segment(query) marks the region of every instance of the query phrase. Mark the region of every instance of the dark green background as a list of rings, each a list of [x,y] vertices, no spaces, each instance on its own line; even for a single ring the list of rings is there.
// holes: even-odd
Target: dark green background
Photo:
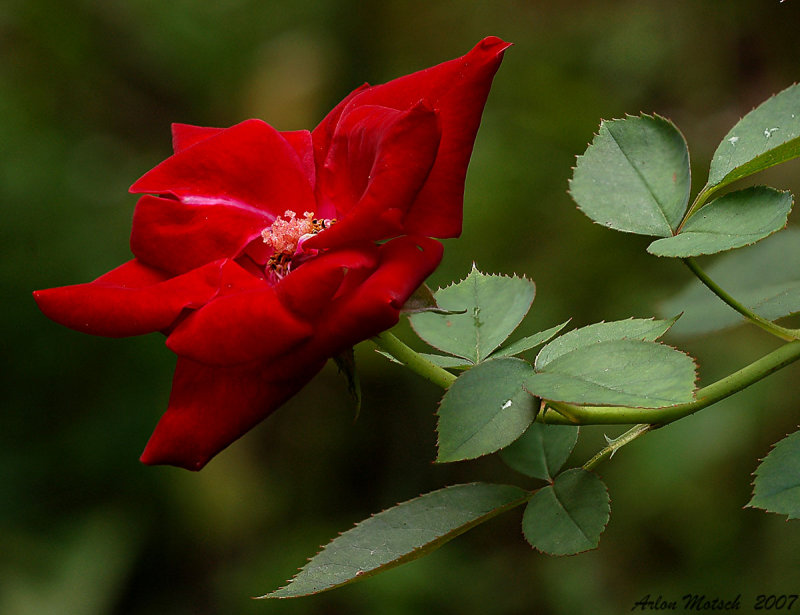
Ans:
[[[800,524],[754,510],[744,509],[757,459],[798,423],[797,366],[738,397],[636,442],[600,468],[612,497],[612,519],[597,551],[560,560],[533,552],[520,537],[520,510],[498,518],[424,559],[365,582],[306,600],[270,603],[248,599],[276,588],[326,540],[373,512],[442,485],[477,479],[531,484],[495,460],[434,466],[436,389],[363,348],[359,350],[365,407],[355,424],[344,384],[330,367],[284,408],[197,473],[140,465],[137,459],[168,398],[173,358],[158,335],[122,340],[91,338],[59,327],[37,312],[31,289],[88,281],[129,258],[128,232],[135,199],[126,187],[170,152],[169,122],[222,126],[259,116],[281,129],[311,128],[342,96],[365,80],[378,83],[460,55],[489,33],[514,42],[495,81],[469,170],[463,238],[447,241],[445,260],[430,282],[435,286],[465,275],[474,259],[483,271],[526,274],[536,280],[539,292],[525,334],[573,317],[575,325],[656,313],[657,305],[689,279],[679,262],[646,255],[647,239],[610,232],[585,220],[565,193],[572,166],[602,120],[645,111],[670,116],[688,138],[698,188],[717,143],[742,113],[798,79],[800,0],[637,0],[606,2],[277,0],[7,0],[0,4],[0,236],[3,313],[2,417],[0,425],[0,613],[18,615],[301,613],[622,613],[647,594],[674,601],[690,591],[730,599],[741,593],[745,613],[758,593],[800,593]],[[672,340],[698,357],[704,383],[740,367],[776,345],[761,332],[744,330],[693,341]],[[799,193],[799,166],[791,163],[757,178]],[[579,464],[603,444],[603,430],[586,430],[573,459]]]

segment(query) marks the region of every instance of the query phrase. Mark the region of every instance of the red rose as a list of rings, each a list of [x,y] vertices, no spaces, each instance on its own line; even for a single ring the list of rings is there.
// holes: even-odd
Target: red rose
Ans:
[[[39,308],[51,319],[79,331],[114,337],[161,331],[167,335],[166,343],[178,356],[169,405],[140,458],[144,463],[176,465],[195,470],[271,413],[309,381],[332,356],[396,324],[404,302],[441,261],[442,245],[429,237],[455,237],[461,230],[464,178],[480,118],[492,80],[508,44],[490,36],[465,56],[378,86],[362,86],[347,97],[312,131],[280,132],[260,120],[249,120],[227,129],[173,125],[174,154],[138,180],[130,191],[143,194],[134,211],[131,246],[135,258],[92,282],[34,292]]]

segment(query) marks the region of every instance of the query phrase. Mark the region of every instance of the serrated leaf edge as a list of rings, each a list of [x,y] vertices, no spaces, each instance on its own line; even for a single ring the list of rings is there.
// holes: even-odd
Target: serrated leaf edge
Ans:
[[[547,477],[535,475],[518,469],[512,466],[505,458],[503,453],[512,445],[526,435],[527,430],[509,445],[498,451],[500,458],[506,466],[515,472],[534,479],[548,481],[552,481],[560,472],[574,450],[580,434],[580,425],[549,425],[551,427],[568,427],[576,429],[576,436],[564,461],[556,468],[554,468],[552,472],[547,459],[546,448],[542,439],[542,453],[543,465],[547,471]],[[536,423],[535,421],[527,428],[529,429],[538,424],[548,426],[547,423]],[[540,408],[537,412],[537,416],[543,411],[542,406],[545,404],[541,404]]]
[[[752,501],[755,497],[755,482],[758,477],[759,470],[764,462],[780,443],[790,436],[797,434],[800,429],[800,425],[798,425],[798,430],[793,432],[784,434],[780,439],[770,445],[770,449],[764,457],[757,459],[757,466],[751,474],[753,478],[751,482],[752,494],[749,502],[742,507],[743,509],[750,508],[760,510],[769,513],[787,517],[785,521],[796,520],[800,517],[793,517],[788,514],[771,510],[757,505],[753,505]]]
[[[600,340],[574,349],[568,352],[573,352],[582,348],[590,346],[599,343],[618,340],[631,340],[650,341],[654,342],[667,334],[684,312],[682,312],[671,318],[658,318],[653,316],[645,318],[631,317],[621,320],[607,321],[603,320],[570,330],[563,334],[548,340],[548,345],[569,334],[595,325],[606,324],[611,324],[636,321],[662,321],[669,323],[664,332],[651,340],[643,340],[639,337],[633,337],[629,335],[624,336],[607,340]],[[547,346],[541,349],[532,363],[534,370],[538,372],[537,366],[539,355]]]
[[[696,359],[690,354],[671,345],[662,342],[642,340],[634,338],[620,338],[609,340],[603,340],[582,346],[562,355],[558,357],[559,359],[572,353],[598,344],[619,341],[623,339],[648,343],[664,346],[689,358],[693,364],[694,372],[694,378],[692,386],[692,397],[690,401],[686,402],[678,402],[666,405],[652,407],[648,406],[624,405],[614,404],[615,407],[649,410],[655,410],[674,407],[695,401],[698,388],[699,376],[699,367]],[[541,398],[544,403],[551,401],[572,404],[577,406],[600,407],[607,407],[608,403],[594,403],[580,402],[563,399],[555,399]],[[534,397],[540,397],[525,388],[525,390]],[[534,373],[541,373],[534,365]],[[612,391],[616,390],[609,387],[602,387]]]
[[[524,533],[524,530],[522,533],[524,539],[534,550],[551,557],[570,557],[582,554],[599,548],[600,541],[610,521],[611,515],[611,497],[607,485],[598,474],[591,470],[586,470],[582,468],[570,468],[558,474],[549,485],[542,488],[553,488],[555,480],[561,475],[572,470],[581,470],[597,477],[602,485],[606,494],[608,503],[608,511],[605,522],[598,536],[598,541],[595,546],[571,553],[559,554],[546,551],[530,543]],[[568,516],[572,519],[571,515]]]
[[[282,586],[265,595],[253,597],[257,599],[285,599],[315,595],[367,578],[416,559],[426,554],[425,548],[431,545],[436,545],[433,550],[437,549],[453,539],[486,521],[529,500],[533,494],[513,485],[505,485],[476,481],[468,483],[461,483],[440,488],[401,502],[372,514],[368,518],[354,524],[351,528],[340,532],[326,544],[319,546],[319,551],[313,556],[307,558],[307,563],[298,569],[297,573]],[[361,526],[379,515],[399,506],[413,502],[430,495],[458,486],[476,486],[479,485],[488,485],[512,487],[518,489],[521,493],[520,497],[504,505],[494,509],[449,533],[413,550],[397,559],[377,568],[363,572],[341,583],[314,592],[292,596],[275,596],[274,594],[290,587],[299,574],[304,571],[313,560],[332,544],[339,537]]]
[[[704,191],[709,188],[713,188],[715,190],[733,183],[750,175],[737,176],[728,181],[726,181],[735,171],[746,165],[792,141],[796,140],[800,137],[796,137],[795,139],[785,140],[781,142],[774,148],[765,152],[745,163],[733,169],[718,181],[712,184],[710,178],[711,169],[709,165],[709,175]],[[797,80],[788,86],[777,92],[772,93],[770,96],[754,106],[737,120],[724,136],[715,149],[711,158],[712,162],[722,144],[734,135],[732,133],[744,118],[766,103],[772,100],[779,95],[798,85]],[[766,170],[762,168],[759,172]]]
[[[661,237],[651,242],[646,249],[648,253],[659,258],[687,258],[706,255],[719,254],[751,246],[758,242],[771,236],[780,231],[785,230],[788,226],[788,218],[794,208],[795,202],[793,193],[789,190],[781,190],[773,188],[769,186],[754,186],[749,188],[760,187],[771,188],[781,194],[789,194],[791,197],[791,203],[787,214],[786,221],[783,226],[770,232],[766,235],[760,236],[747,243],[720,250],[708,251],[700,251],[687,255],[673,255],[659,254],[651,251],[651,247],[655,244],[659,242],[683,235],[691,235],[694,231],[681,231],[669,237]],[[714,199],[699,209],[695,213],[695,215],[707,206],[719,199]],[[745,234],[727,234],[732,236],[743,237],[748,236]],[[704,233],[708,234],[727,235],[724,233],[712,233],[705,231]],[[723,195],[717,198],[721,198],[727,195]]]
[[[664,121],[671,125],[681,137],[686,147],[687,155],[687,162],[689,166],[690,182],[691,184],[691,159],[689,156],[688,142],[682,132],[672,120],[656,113],[649,114],[641,110],[638,115],[634,114],[626,113],[624,118],[616,118],[609,120],[601,119],[597,130],[593,135],[591,140],[587,145],[583,154],[577,154],[575,163],[571,168],[572,174],[568,181],[568,188],[567,193],[576,205],[577,209],[593,223],[604,228],[608,228],[615,231],[641,235],[646,236],[655,236],[648,234],[640,233],[624,229],[618,228],[611,223],[602,223],[596,220],[583,209],[573,194],[571,188],[573,181],[575,172],[579,165],[581,160],[586,157],[586,152],[593,145],[600,134],[600,131],[605,124],[629,120],[634,119],[645,118]],[[670,229],[672,228],[664,215],[665,222]],[[689,205],[689,200],[687,200],[686,209]],[[669,236],[663,236],[659,238],[666,238]],[[663,216],[663,211],[659,208]]]

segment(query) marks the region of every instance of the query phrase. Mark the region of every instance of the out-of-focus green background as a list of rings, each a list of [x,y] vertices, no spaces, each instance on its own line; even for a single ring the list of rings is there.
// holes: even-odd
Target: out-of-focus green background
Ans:
[[[800,0],[530,1],[178,0],[6,0],[0,4],[0,224],[3,348],[0,430],[0,613],[12,615],[375,613],[621,613],[647,594],[673,600],[691,592],[731,599],[741,593],[744,613],[758,594],[800,592],[800,523],[746,508],[755,461],[800,421],[796,366],[732,400],[636,442],[599,469],[610,487],[613,515],[598,551],[559,560],[533,552],[521,538],[519,509],[474,530],[431,556],[362,583],[305,600],[268,603],[248,598],[275,589],[330,537],[373,512],[445,484],[478,479],[531,484],[495,460],[434,466],[436,389],[363,348],[359,351],[365,404],[357,423],[337,371],[330,367],[284,408],[197,473],[139,465],[137,458],[168,399],[173,359],[158,335],[122,341],[87,337],[55,325],[37,312],[30,290],[88,281],[129,258],[128,232],[135,199],[126,187],[170,152],[169,122],[222,126],[259,116],[281,129],[310,128],[350,90],[366,80],[376,84],[460,55],[489,33],[514,42],[494,83],[468,176],[463,238],[446,241],[446,259],[431,280],[434,287],[466,274],[473,259],[484,271],[527,274],[538,283],[538,298],[522,332],[532,332],[572,317],[574,325],[651,314],[689,277],[678,262],[646,255],[647,239],[610,232],[585,220],[565,193],[572,166],[602,119],[646,111],[671,117],[690,143],[697,188],[717,143],[741,114],[800,77]],[[706,383],[739,367],[775,346],[763,333],[743,331],[677,343],[697,356]],[[758,178],[800,193],[800,167],[792,163]],[[603,430],[587,429],[573,459],[579,464],[603,443]]]

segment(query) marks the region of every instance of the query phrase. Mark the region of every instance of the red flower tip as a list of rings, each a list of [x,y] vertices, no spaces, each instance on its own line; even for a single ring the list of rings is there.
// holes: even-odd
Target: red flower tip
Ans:
[[[475,49],[479,48],[485,52],[490,51],[494,51],[497,53],[501,53],[514,44],[509,42],[508,42],[496,36],[488,36],[478,43]]]

